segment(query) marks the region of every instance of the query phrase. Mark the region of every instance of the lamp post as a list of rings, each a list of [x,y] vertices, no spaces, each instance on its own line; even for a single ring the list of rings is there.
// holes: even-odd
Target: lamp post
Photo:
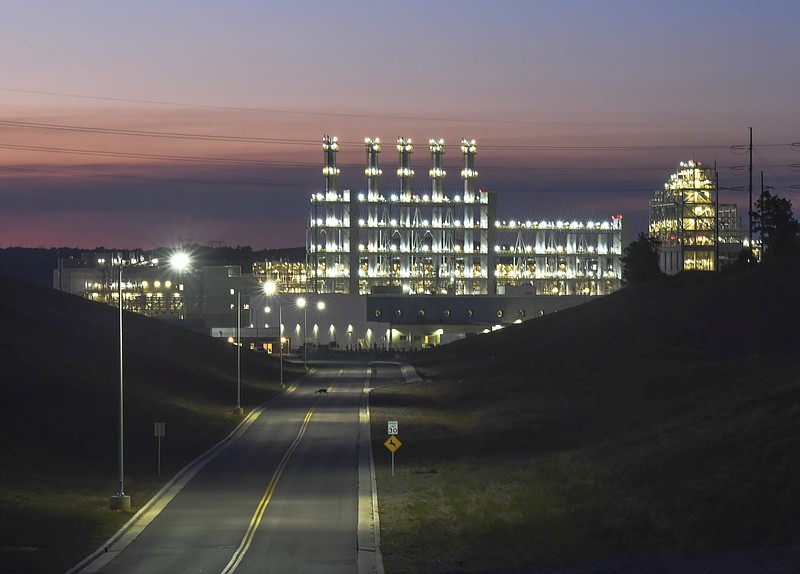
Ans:
[[[299,297],[296,302],[297,307],[303,309],[304,318],[303,331],[303,363],[305,368],[307,368],[307,340],[306,342],[307,334],[307,314],[306,299],[303,297]]]
[[[318,300],[316,306],[318,311],[323,311],[326,307],[326,305],[324,301],[320,300]],[[304,349],[305,351],[305,346]]]
[[[192,258],[186,251],[178,250],[170,255],[169,260],[169,265],[172,270],[177,271],[180,277],[183,277],[185,273],[191,271]],[[183,314],[182,316],[179,315],[181,319],[186,319],[188,311],[187,305],[185,297],[182,297],[179,306],[179,311],[182,306]],[[183,285],[180,286],[180,291],[183,291]]]
[[[280,385],[282,389],[285,388],[284,380],[283,367],[283,333],[282,312],[282,308],[283,304],[279,302],[278,306],[279,310],[279,331],[278,335],[280,363]]]
[[[125,494],[124,487],[124,378],[123,355],[123,290],[122,286],[123,274],[123,266],[129,266],[149,264],[157,265],[158,259],[147,260],[143,257],[132,257],[127,262],[123,260],[122,253],[118,253],[116,258],[112,259],[112,265],[117,264],[117,280],[119,339],[119,385],[118,416],[119,428],[118,461],[119,480],[117,494],[110,496],[110,506],[111,510],[131,511],[131,501],[130,496]]]
[[[120,252],[114,261],[118,266],[118,275],[117,275],[119,319],[119,399],[118,403],[119,411],[119,430],[118,461],[119,481],[117,493],[110,498],[110,509],[115,510],[130,511],[131,507],[131,503],[130,496],[124,494],[124,384],[123,355],[123,315],[122,272],[123,264],[122,255]]]
[[[237,327],[236,334],[237,356],[237,395],[236,404],[233,410],[233,414],[238,415],[243,415],[243,409],[241,406],[241,286],[240,284],[236,290],[237,300]],[[234,289],[231,289],[231,294],[233,294]]]
[[[279,335],[280,363],[280,382],[281,388],[285,388],[283,372],[283,334],[282,311],[283,302],[278,302],[279,314]],[[276,284],[272,281],[269,281],[264,284],[263,288],[265,295],[271,296],[275,294],[277,290]]]
[[[297,307],[303,309],[304,320],[303,329],[303,357],[304,367],[307,367],[307,300],[303,297],[299,297],[296,302]],[[316,306],[320,312],[325,309],[326,305],[324,301],[318,300]]]
[[[279,342],[280,364],[280,385],[282,389],[285,388],[284,380],[283,367],[283,334],[282,311],[282,304],[279,304]]]

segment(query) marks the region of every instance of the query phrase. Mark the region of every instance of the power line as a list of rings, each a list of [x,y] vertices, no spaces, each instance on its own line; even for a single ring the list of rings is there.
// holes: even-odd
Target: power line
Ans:
[[[152,154],[73,148],[34,146],[11,144],[0,144],[0,149],[4,149],[42,153],[50,153],[96,157],[105,157],[194,163],[284,167],[313,168],[320,166],[316,162],[279,161],[210,157],[185,156],[170,154]],[[665,173],[665,166],[588,167],[570,166],[495,166],[490,165],[482,167],[481,172],[498,173],[612,173],[652,172]],[[363,164],[338,164],[343,169],[360,170]],[[760,165],[759,168],[768,169],[783,168],[788,166],[776,165]],[[736,175],[736,171],[745,166],[728,166],[732,174]],[[719,169],[727,169],[721,165]]]
[[[115,174],[58,169],[47,169],[43,168],[0,166],[0,170],[9,172],[28,173],[35,173],[52,176],[82,177],[97,179],[114,179],[126,181],[142,181],[147,182],[238,187],[285,190],[290,189],[313,191],[321,189],[322,184],[281,183],[258,181],[226,180],[148,176],[142,176],[114,173]],[[591,188],[551,188],[529,187],[507,187],[501,186],[493,186],[490,190],[505,194],[529,193],[536,194],[570,194],[574,193],[607,194],[627,194],[652,193],[654,188],[615,188],[611,189]],[[790,191],[796,194],[798,186],[785,186]],[[352,189],[361,189],[361,186],[348,186]],[[391,191],[393,187],[387,185],[386,190]],[[736,191],[731,187],[728,191]]]
[[[0,144],[0,149],[4,149],[42,153],[51,153],[121,158],[202,163],[213,163],[260,166],[297,167],[311,168],[320,167],[320,163],[310,162],[258,160],[229,158],[186,156],[167,154],[151,154],[74,148],[34,146],[11,144]],[[480,171],[497,172],[632,172],[665,171],[664,166],[643,167],[579,167],[571,166],[567,167],[549,166],[484,166]],[[358,170],[364,167],[363,164],[339,164],[339,168]]]
[[[269,188],[317,189],[319,185],[306,185],[294,183],[275,183],[252,181],[178,178],[151,176],[140,176],[124,174],[109,174],[68,170],[25,167],[0,166],[0,170],[14,172],[32,173],[76,177],[102,178],[167,183],[194,184],[222,186]]]
[[[144,130],[134,130],[53,124],[0,120],[0,125],[11,127],[51,130],[88,133],[160,138],[225,142],[269,144],[294,145],[317,145],[320,141],[285,139],[287,138],[268,138],[185,133],[148,131]]]
[[[10,144],[0,144],[0,149],[7,149],[37,152],[108,157],[172,161],[206,163],[238,164],[249,165],[261,165],[301,167],[308,167],[314,165],[309,162],[276,161],[227,158],[220,158],[155,154],[149,154],[129,152],[121,152],[54,147],[29,146]]]
[[[532,120],[490,120],[471,117],[467,118],[451,118],[405,115],[396,115],[300,110],[288,108],[273,108],[184,103],[167,101],[99,96],[7,88],[0,88],[0,91],[15,93],[20,93],[112,102],[142,104],[160,106],[207,109],[274,114],[288,114],[304,116],[354,118],[388,120],[419,121],[433,121],[443,123],[475,124],[546,125],[560,125],[565,122],[544,122]],[[585,122],[579,125],[597,125],[599,124]]]
[[[271,138],[207,134],[137,130],[29,122],[6,120],[0,120],[0,125],[10,127],[115,135],[224,142],[290,145],[320,145],[320,140],[281,138]],[[574,146],[544,145],[497,145],[485,144],[480,146],[481,150],[500,151],[679,151],[688,149],[701,150],[716,150],[727,149],[732,151],[740,146],[720,145],[691,145],[621,146],[617,145],[599,146],[578,145]],[[757,147],[793,147],[794,143],[761,144]],[[340,146],[364,146],[363,142],[353,142],[339,141]]]

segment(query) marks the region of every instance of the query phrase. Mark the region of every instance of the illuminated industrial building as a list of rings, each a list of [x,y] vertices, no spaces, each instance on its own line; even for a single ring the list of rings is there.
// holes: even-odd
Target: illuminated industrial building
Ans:
[[[309,282],[306,263],[297,261],[265,261],[253,263],[253,275],[263,283],[270,281],[279,286],[282,293],[304,293],[308,291],[307,287]]]
[[[620,255],[623,249],[622,228],[622,215],[616,215],[605,221],[496,221],[495,226],[498,241],[495,245],[498,294],[574,295],[591,296],[608,294],[620,288]]]
[[[714,171],[695,161],[679,162],[676,171],[664,185],[664,189],[656,191],[650,203],[649,233],[661,242],[660,255],[660,268],[664,273],[673,274],[686,270],[713,271],[736,259],[742,247],[741,218],[737,216],[736,206],[732,204],[718,205],[717,179]]]
[[[515,294],[595,296],[612,292],[620,288],[622,241],[622,216],[616,216],[607,221],[498,221],[497,216],[497,195],[475,187],[477,142],[462,138],[460,149],[463,158],[461,171],[462,189],[449,195],[445,194],[443,160],[445,141],[432,139],[427,143],[430,153],[429,188],[422,191],[412,189],[411,157],[415,147],[410,139],[397,139],[399,188],[385,193],[379,189],[381,140],[366,138],[366,187],[362,190],[337,190],[336,155],[340,147],[336,138],[327,136],[323,138],[325,190],[312,194],[307,237],[309,291],[320,293],[439,295],[482,295]]]
[[[497,193],[476,188],[475,159],[479,148],[474,140],[461,139],[460,189],[446,193],[443,163],[445,141],[429,139],[429,183],[423,191],[412,187],[414,142],[403,137],[396,140],[398,185],[390,191],[380,190],[380,139],[367,139],[364,189],[337,189],[339,141],[334,137],[323,137],[324,189],[312,194],[306,231],[306,261],[253,261],[251,271],[231,265],[192,267],[180,273],[166,266],[144,264],[124,269],[123,309],[182,323],[228,341],[270,351],[282,336],[294,350],[303,343],[335,349],[418,349],[489,331],[573,306],[620,289],[620,259],[625,241],[622,215],[603,220],[499,220]],[[54,287],[116,306],[118,286],[108,254],[84,262],[65,262],[54,277]],[[310,300],[311,306],[298,305],[300,295]],[[315,302],[325,302],[323,311],[314,307]],[[269,294],[263,289],[266,284],[275,287]]]
[[[411,156],[414,149],[411,139],[398,139],[399,166],[397,170],[399,189],[385,194],[379,190],[381,141],[377,139],[366,139],[366,189],[358,192],[351,190],[337,191],[336,180],[340,170],[336,166],[337,139],[327,136],[323,141],[325,190],[312,195],[307,241],[310,289],[315,292],[367,294],[385,290],[413,294],[485,294],[495,291],[494,263],[490,222],[495,220],[496,195],[475,190],[474,158],[477,148],[474,141],[462,140],[461,147],[464,159],[462,173],[463,193],[448,197],[444,194],[442,160],[444,145],[443,140],[430,140],[431,166],[429,172],[432,183],[430,191],[418,192],[412,190]]]

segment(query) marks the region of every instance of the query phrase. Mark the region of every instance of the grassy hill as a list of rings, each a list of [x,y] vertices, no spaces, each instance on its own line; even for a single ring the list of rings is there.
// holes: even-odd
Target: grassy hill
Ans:
[[[428,381],[374,391],[371,398],[382,529],[382,549],[387,572],[447,572],[564,564],[640,555],[669,556],[726,549],[800,544],[800,295],[800,260],[794,259],[726,275],[685,274],[658,284],[633,287],[584,305],[419,355],[415,362]],[[386,420],[399,420],[402,447],[396,454],[396,477],[389,476],[389,454],[384,448]]]
[[[426,382],[374,391],[371,401],[382,525],[382,546],[387,572],[450,572],[562,563],[636,555],[670,555],[722,549],[787,545],[800,543],[800,331],[800,259],[728,275],[683,275],[660,284],[630,288],[591,303],[415,356]],[[98,546],[130,516],[108,510],[109,497],[117,488],[117,310],[0,275],[0,469],[0,563],[7,572],[64,571]],[[228,345],[147,318],[126,314],[126,489],[137,509],[173,474],[228,432],[239,420],[229,413],[235,399],[235,351]],[[277,363],[243,352],[242,402],[247,410],[277,392]],[[396,456],[396,478],[389,477],[389,455],[382,445],[387,420],[399,420],[402,445]],[[162,479],[157,478],[153,422],[165,422],[167,434],[162,444]]]
[[[118,310],[5,276],[0,276],[0,404],[4,410],[0,419],[0,570],[11,572],[63,572],[101,544],[131,515],[108,511],[109,499],[118,487]],[[125,491],[132,496],[134,512],[176,472],[227,434],[241,419],[231,414],[236,398],[236,352],[229,344],[127,312],[124,318],[125,354]],[[242,404],[246,412],[278,392],[278,361],[242,352]],[[153,433],[154,422],[166,422],[166,435],[162,441],[162,474],[157,477],[157,443]]]

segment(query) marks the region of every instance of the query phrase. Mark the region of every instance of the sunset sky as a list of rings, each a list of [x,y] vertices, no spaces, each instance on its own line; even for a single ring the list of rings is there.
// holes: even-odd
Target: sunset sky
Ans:
[[[500,218],[588,218],[624,214],[631,237],[646,228],[648,201],[683,159],[718,165],[723,202],[737,203],[746,227],[748,127],[754,132],[754,184],[760,192],[760,172],[774,193],[790,198],[800,213],[800,2],[793,0],[670,1],[369,1],[314,2],[145,0],[139,2],[12,0],[4,3],[0,33],[0,246],[153,248],[191,242],[272,248],[303,246],[310,194],[323,186],[321,136],[336,135],[341,142],[339,189],[364,187],[364,137],[379,137],[384,143],[381,190],[397,188],[395,140],[400,136],[414,139],[414,189],[430,190],[428,138],[445,138],[448,195],[460,189],[460,138],[477,140],[478,187],[497,192]]]

